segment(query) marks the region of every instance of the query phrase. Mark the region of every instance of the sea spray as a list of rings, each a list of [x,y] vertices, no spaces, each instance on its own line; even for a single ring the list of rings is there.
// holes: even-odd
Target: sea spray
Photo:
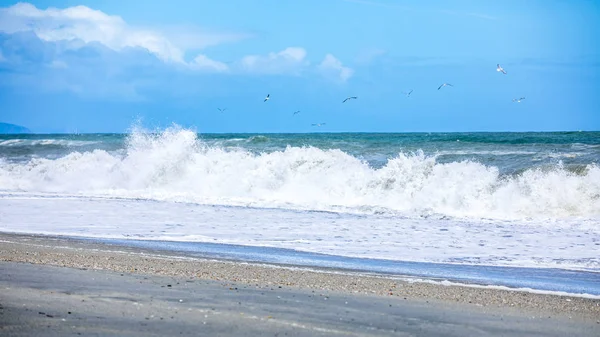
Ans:
[[[322,149],[311,146],[288,146],[280,150],[259,152],[210,144],[198,137],[195,132],[175,127],[156,134],[135,129],[127,138],[124,151],[108,151],[104,150],[74,151],[56,159],[33,158],[25,162],[0,161],[0,191],[13,191],[63,193],[90,196],[113,196],[208,204],[235,205],[364,213],[385,213],[410,217],[435,215],[462,218],[509,219],[554,219],[569,218],[596,219],[600,217],[600,167],[594,163],[585,164],[577,173],[558,163],[549,167],[531,167],[516,174],[504,175],[498,167],[471,159],[443,162],[435,155],[427,155],[421,150],[399,151],[380,167],[374,167],[364,160],[339,149]]]

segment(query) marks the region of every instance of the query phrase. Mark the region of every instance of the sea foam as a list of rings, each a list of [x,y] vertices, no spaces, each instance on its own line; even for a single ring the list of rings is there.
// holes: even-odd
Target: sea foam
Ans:
[[[86,152],[73,152],[57,159],[34,158],[24,163],[0,162],[0,190],[7,191],[64,193],[91,196],[113,196],[197,203],[365,213],[391,214],[412,217],[430,216],[508,220],[523,219],[559,219],[564,218],[595,219],[600,218],[600,167],[590,163],[581,173],[570,172],[561,166],[532,168],[515,175],[501,175],[498,168],[468,160],[446,163],[436,162],[436,156],[427,156],[422,151],[405,152],[401,150],[381,168],[373,168],[365,161],[337,149],[325,150],[313,147],[288,147],[280,151],[255,153],[239,148],[233,149],[207,144],[192,131],[179,128],[171,128],[161,133],[132,132],[122,153],[97,150]]]

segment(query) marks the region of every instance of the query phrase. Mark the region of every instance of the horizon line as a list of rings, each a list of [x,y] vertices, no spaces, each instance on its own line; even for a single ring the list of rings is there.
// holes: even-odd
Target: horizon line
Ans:
[[[600,132],[600,130],[551,130],[539,131],[530,130],[528,131],[330,131],[308,132],[200,132],[196,131],[197,134],[398,134],[421,133],[574,133]],[[36,135],[105,135],[112,134],[117,135],[130,134],[133,132],[79,132],[75,133],[61,132],[31,132],[27,133],[0,133],[0,136]],[[167,128],[160,131],[149,131],[143,133],[159,133],[167,129]],[[188,129],[182,128],[182,130],[194,131]]]

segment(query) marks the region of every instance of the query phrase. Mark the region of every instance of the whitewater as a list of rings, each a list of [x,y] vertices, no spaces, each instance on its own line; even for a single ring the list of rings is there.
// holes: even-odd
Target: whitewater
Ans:
[[[17,135],[0,137],[0,231],[105,238],[204,242],[273,247],[342,256],[403,261],[542,267],[600,271],[600,133],[460,134],[309,134],[287,135],[203,135],[177,126],[160,132],[136,130],[126,135]]]

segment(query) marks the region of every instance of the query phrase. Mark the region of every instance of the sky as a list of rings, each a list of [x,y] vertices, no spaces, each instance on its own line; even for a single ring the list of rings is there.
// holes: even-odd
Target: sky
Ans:
[[[17,2],[0,0],[0,122],[22,125],[38,133],[126,132],[136,125],[155,130],[175,124],[203,133],[242,132],[427,132],[600,130],[600,1],[586,0],[427,1],[391,0],[226,0],[214,1],[68,0]],[[508,74],[496,71],[498,62]],[[348,95],[358,98],[341,103]],[[444,82],[454,85],[437,89]],[[319,128],[313,123],[327,123]],[[526,97],[519,103],[511,100]]]

